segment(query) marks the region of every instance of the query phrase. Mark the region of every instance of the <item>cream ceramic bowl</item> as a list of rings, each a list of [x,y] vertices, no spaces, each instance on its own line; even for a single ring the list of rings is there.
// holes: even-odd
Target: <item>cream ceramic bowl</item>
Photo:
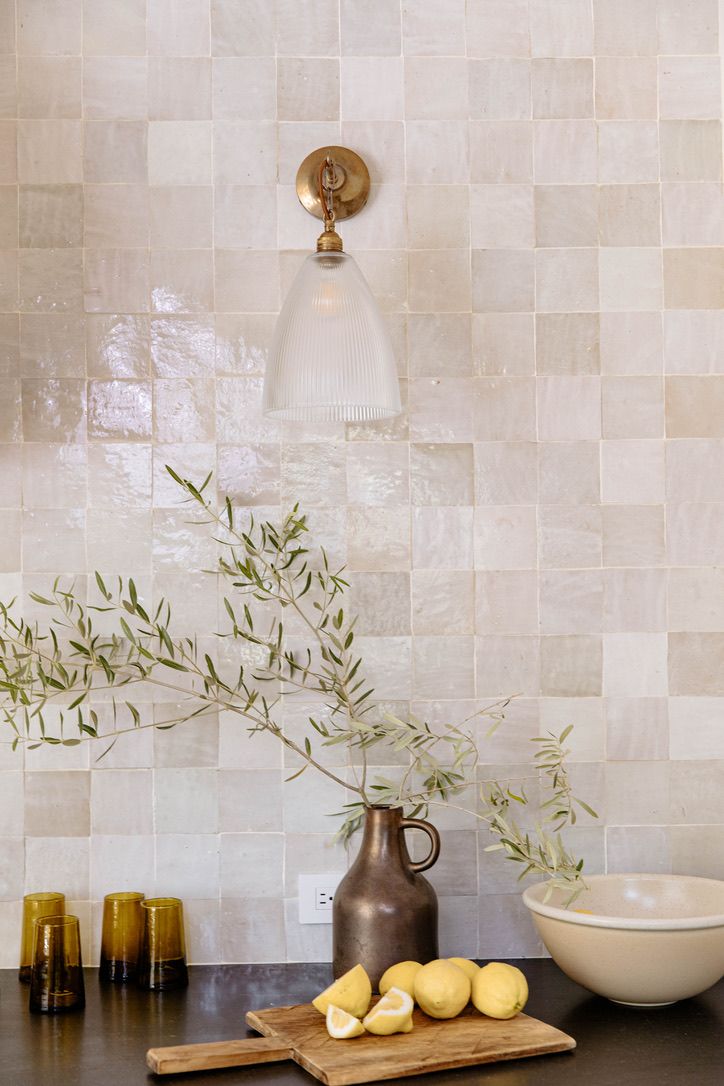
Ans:
[[[588,887],[567,910],[563,905],[567,895],[556,890],[545,903],[546,883],[533,885],[522,895],[540,937],[559,967],[577,983],[616,1002],[637,1006],[663,1006],[701,993],[724,976],[724,882],[699,877],[647,874],[613,874],[587,877]]]

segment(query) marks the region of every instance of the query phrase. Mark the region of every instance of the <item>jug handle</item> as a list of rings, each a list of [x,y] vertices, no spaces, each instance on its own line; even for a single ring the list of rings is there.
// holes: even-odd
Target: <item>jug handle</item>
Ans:
[[[426,870],[433,866],[439,857],[440,849],[440,838],[437,829],[431,824],[424,820],[412,818],[403,818],[400,822],[400,830],[403,831],[408,828],[412,828],[419,829],[426,833],[430,839],[431,845],[431,849],[428,855],[424,860],[417,862],[410,862],[409,869],[414,872],[421,872]]]

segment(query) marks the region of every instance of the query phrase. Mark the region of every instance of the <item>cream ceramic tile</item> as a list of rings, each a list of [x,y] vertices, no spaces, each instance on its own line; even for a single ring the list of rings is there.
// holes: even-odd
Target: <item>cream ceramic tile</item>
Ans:
[[[148,195],[146,187],[141,185],[106,185],[86,185],[83,190],[84,242],[88,248],[123,248],[147,247],[149,243],[149,226]],[[68,219],[64,217],[66,225]]]
[[[85,284],[85,307],[87,312],[143,312],[149,309],[149,278],[148,255],[146,251],[127,249],[99,249],[86,251],[84,268]]]
[[[211,60],[206,57],[150,57],[148,69],[148,119],[162,121],[183,120],[192,121],[209,119],[212,115],[211,85],[212,73]]]
[[[22,120],[18,122],[17,142],[18,181],[28,184],[60,184],[82,181],[81,140],[81,122],[73,120]]]
[[[472,250],[472,283],[473,311],[478,312],[529,312],[534,310],[534,283],[535,277],[533,252],[526,250]]]
[[[684,54],[711,53],[715,49],[718,26],[718,9],[716,0],[703,0],[695,5],[690,5],[678,0],[660,0],[658,15],[658,36],[659,52],[666,54]]]
[[[211,250],[181,250],[155,251],[151,253],[150,279],[151,307],[155,313],[202,313],[213,311],[214,283],[213,254]]]
[[[217,185],[269,185],[276,180],[276,126],[268,122],[225,122],[214,123],[214,180]],[[168,184],[179,184],[173,177]],[[298,161],[295,168],[299,168]]]
[[[662,120],[659,125],[660,133],[661,172],[662,180],[683,182],[706,181],[720,181],[722,176],[721,137],[721,122],[714,120]]]
[[[408,184],[458,184],[467,182],[469,174],[469,146],[467,121],[408,121],[405,126],[405,156]]]
[[[670,633],[669,638],[669,671],[670,693],[674,695],[720,696],[722,692],[720,661],[724,645],[724,636],[720,633]]]
[[[23,249],[53,249],[76,248],[82,244],[82,210],[84,206],[84,196],[80,185],[27,185],[20,188],[20,244]],[[17,223],[17,202],[13,200],[10,211],[15,211],[15,223]]]
[[[466,247],[470,244],[469,195],[467,185],[427,185],[423,186],[409,186],[406,191],[408,244],[410,249],[453,249]]]
[[[148,115],[147,78],[147,63],[144,57],[93,57],[84,59],[83,72],[83,100],[84,116],[90,119],[145,119]]]
[[[456,114],[451,108],[441,113],[436,113],[431,105],[426,106],[423,98],[425,85],[418,87],[419,80],[414,73],[406,74],[401,57],[345,57],[341,65],[341,71],[339,116],[346,121],[393,121],[403,115],[406,89],[407,84],[408,102],[407,116],[411,119],[430,119],[440,116],[467,116],[466,99]],[[337,113],[314,110],[310,114],[328,120],[337,119]],[[460,85],[459,77],[452,85],[452,95]],[[428,99],[434,100],[428,89]]]
[[[535,285],[537,309],[542,312],[592,311],[598,306],[599,282],[597,252],[593,249],[579,249],[557,248],[553,249],[540,249],[536,251]]]
[[[592,6],[582,0],[560,0],[552,7],[547,0],[529,0],[531,47],[534,57],[576,57],[593,55],[593,29]]]
[[[600,314],[601,344],[601,369],[604,374],[628,375],[661,373],[663,366],[662,317],[659,312],[609,312]]]
[[[724,436],[719,415],[722,393],[721,378],[717,376],[671,376],[666,378],[666,435],[675,438],[719,438]]]
[[[150,381],[111,380],[107,381],[90,381],[88,387],[88,436],[90,440],[102,440],[141,441],[150,439],[151,433],[152,403],[152,386]]]
[[[22,466],[24,502],[27,508],[77,508],[85,505],[87,481],[87,454],[85,446],[68,444],[39,444],[29,443],[22,448]]]
[[[476,636],[476,679],[478,687],[495,697],[506,696],[508,691],[513,690],[522,695],[536,695],[538,691],[541,662],[539,655],[539,638],[535,636]]]
[[[446,636],[425,636],[417,635],[413,644],[413,680],[415,696],[424,698],[432,696],[468,698],[474,695],[475,685],[474,637]]]
[[[19,53],[31,55],[56,54],[80,54],[81,47],[82,0],[18,0],[17,9],[17,44]]]
[[[538,509],[538,538],[540,567],[557,569],[566,568],[594,567],[601,566],[602,542],[601,512],[599,506],[567,506],[541,505]]]
[[[402,28],[403,40],[403,52],[408,55],[460,55],[465,53],[465,4],[460,0],[421,0],[412,7],[403,8]]]
[[[470,118],[484,120],[524,120],[531,117],[531,66],[529,61],[516,58],[496,58],[482,60],[473,60],[468,63]]]
[[[527,121],[502,122],[498,121],[470,121],[470,177],[473,182],[490,183],[515,182],[530,182],[533,178],[533,125]]]
[[[536,435],[535,381],[531,378],[517,377],[478,378],[475,383],[474,436],[477,441],[533,441]]]
[[[0,184],[14,184],[18,181],[17,122],[13,121],[0,121]]]
[[[658,111],[657,84],[657,65],[655,57],[639,57],[599,56],[596,60],[596,117],[601,120],[642,120],[657,117]]]
[[[597,503],[600,499],[600,456],[598,444],[592,442],[567,442],[563,443],[542,443],[539,450],[539,485],[540,501],[549,504],[574,505]]]
[[[454,507],[421,507],[412,510],[412,554],[415,569],[469,569],[473,567],[473,506],[458,506]]]
[[[479,507],[474,510],[474,563],[477,570],[531,569],[537,566],[537,552],[535,507],[522,506],[499,506]]]
[[[626,3],[622,0],[594,0],[593,11],[595,31],[594,46],[596,53],[604,56],[639,55],[656,54],[658,45],[657,32],[657,0],[635,0],[631,3]]]
[[[188,56],[209,55],[209,0],[189,0],[181,7],[172,0],[147,0],[148,22],[148,43],[150,52],[174,56]]]
[[[213,115],[215,119],[273,120],[276,116],[276,72],[274,59],[270,57],[248,58],[214,58],[213,65]]]
[[[602,624],[603,584],[601,572],[592,570],[543,571],[540,576],[540,632],[545,635],[560,634],[594,633],[600,632]]]
[[[536,59],[532,65],[532,86],[533,116],[538,119],[559,119],[592,117],[594,113],[593,102],[593,61],[589,59]]]
[[[17,61],[17,116],[25,118],[77,118],[81,116],[82,87],[81,82],[82,66],[80,57],[21,57]],[[15,69],[13,65],[13,88],[15,83]]]
[[[600,636],[582,635],[543,636],[540,640],[540,693],[547,697],[599,697],[602,691],[602,640]]]
[[[664,436],[664,388],[660,377],[603,377],[602,382],[602,433],[604,438],[612,439],[635,438],[660,438]]]
[[[588,440],[598,438],[601,432],[601,393],[600,380],[596,377],[541,377],[537,382],[537,398],[538,436],[545,441]]]
[[[77,249],[20,250],[18,265],[19,289],[19,309],[28,312],[80,312],[82,308],[82,249]]]
[[[668,441],[666,451],[666,468],[667,498],[671,501],[724,501],[724,475],[722,475],[722,458],[724,454],[724,445],[721,441],[696,439]]]
[[[442,379],[434,377],[410,382],[409,396],[410,434],[413,441],[448,442],[468,442],[472,440],[473,428],[472,378],[450,378]]]
[[[596,313],[574,313],[558,314],[536,314],[536,369],[538,374],[568,376],[599,373],[599,319]]]
[[[87,121],[83,127],[83,168],[84,180],[88,182],[121,183],[147,182],[147,147],[148,125],[140,121]]]
[[[124,0],[120,3],[116,0],[83,0],[82,28],[83,36],[83,54],[93,56],[106,56],[118,54],[123,56],[142,55],[146,52],[146,0]]]
[[[474,0],[466,5],[466,39],[468,56],[478,57],[505,56],[527,56],[530,51],[530,43],[527,4],[522,0]]]
[[[474,371],[479,376],[532,374],[535,370],[534,345],[535,328],[532,314],[485,313],[475,315],[473,322],[473,345]]]
[[[667,308],[680,309],[703,309],[718,308],[724,287],[724,250],[717,248],[687,248],[685,249],[666,249],[663,254],[664,268],[664,283],[665,301]]]
[[[534,175],[537,183],[572,183],[595,182],[597,169],[596,162],[597,135],[595,122],[586,120],[543,120],[534,122]]]
[[[412,573],[412,624],[415,635],[434,635],[471,634],[473,630],[474,584],[472,571],[418,570]]]
[[[275,312],[279,306],[279,270],[276,252],[253,251],[215,250],[215,304],[218,312],[244,311],[249,312]]]
[[[724,203],[721,196],[721,185],[699,183],[694,185],[674,184],[662,186],[663,226],[663,238],[665,246],[721,245],[724,241]]]
[[[525,505],[533,504],[537,500],[538,488],[537,468],[538,450],[534,442],[496,441],[475,444],[475,479],[476,503],[480,505],[516,504]]]
[[[639,504],[646,501],[651,502],[662,501],[664,496],[664,450],[663,441],[655,440],[605,440],[601,448],[602,478],[602,500],[606,503],[621,504]]]
[[[687,501],[680,504],[670,504],[667,508],[667,552],[670,564],[676,566],[697,566],[716,565],[718,561],[718,549],[721,545],[724,524],[721,503],[703,503]]]
[[[319,120],[336,120],[340,117],[339,106],[340,66],[338,60],[314,58],[283,57],[277,61],[277,103],[278,117],[280,121]]]
[[[341,51],[343,55],[357,55],[366,56],[389,55],[397,56],[401,51],[401,19],[400,6],[396,0],[382,0],[376,5],[374,21],[369,19],[367,9],[356,0],[341,0],[340,11]]]
[[[63,313],[23,314],[21,321],[19,364],[23,377],[82,377],[85,372],[84,322],[75,314],[67,315]]]
[[[599,273],[600,305],[602,311],[621,310],[647,311],[661,307],[663,287],[660,249],[644,248],[615,247],[599,249]],[[666,278],[666,263],[663,271]]]
[[[598,242],[598,207],[599,193],[595,185],[567,185],[535,185],[535,218],[536,244],[541,247],[550,248],[572,246],[595,246]]]
[[[15,57],[11,54],[0,55],[0,118],[15,118],[18,114],[17,62]]]
[[[618,120],[598,122],[598,178],[600,182],[638,182],[657,181],[659,176],[659,148],[658,125],[653,121],[631,121]]]
[[[126,378],[147,376],[149,372],[149,331],[148,318],[130,315],[119,315],[93,314],[86,318],[85,352],[88,375],[95,378]]]
[[[659,93],[660,117],[668,119],[712,119],[721,117],[721,79],[719,58],[715,56],[667,56],[659,58]]]
[[[600,243],[605,246],[654,246],[661,244],[661,204],[658,186],[645,184],[629,185],[603,185],[600,190],[599,222]]]
[[[201,185],[210,183],[212,175],[212,125],[205,121],[153,121],[148,126],[148,179],[151,184],[159,185],[170,184],[184,184]]]
[[[534,241],[533,186],[495,185],[473,185],[470,191],[470,222],[472,246],[476,249],[493,248],[497,249],[532,248]]]
[[[273,55],[275,51],[275,28],[274,5],[270,6],[268,0],[249,0],[241,7],[233,0],[211,0],[211,50],[214,56],[262,56]]]
[[[25,834],[30,837],[87,837],[90,830],[89,797],[90,791],[90,775],[84,772],[70,771],[54,771],[50,772],[28,772],[25,777]]]
[[[463,314],[411,314],[408,320],[408,344],[410,376],[416,378],[439,376],[443,372],[451,376],[468,376],[471,371],[471,341],[470,318]]]
[[[408,256],[408,284],[410,309],[415,312],[456,312],[470,310],[470,250],[451,250],[442,251],[430,250],[411,251]]]
[[[538,602],[537,575],[534,570],[497,571],[492,573],[478,570],[475,576],[475,630],[478,635],[499,634],[536,634],[538,630]]]
[[[25,379],[22,384],[23,435],[27,441],[80,441],[84,439],[86,394],[85,382],[79,379]]]

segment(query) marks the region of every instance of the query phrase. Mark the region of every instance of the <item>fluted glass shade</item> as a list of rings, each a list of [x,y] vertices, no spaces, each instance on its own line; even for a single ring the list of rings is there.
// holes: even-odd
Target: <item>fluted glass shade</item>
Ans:
[[[318,252],[307,257],[292,286],[282,308],[275,331],[265,378],[263,409],[265,415],[282,419],[306,421],[357,421],[374,420],[396,415],[401,409],[395,362],[389,336],[368,285],[354,260],[343,252]]]

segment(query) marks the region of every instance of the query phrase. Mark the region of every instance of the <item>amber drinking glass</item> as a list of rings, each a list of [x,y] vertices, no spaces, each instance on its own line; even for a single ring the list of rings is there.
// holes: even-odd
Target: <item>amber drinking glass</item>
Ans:
[[[127,891],[114,893],[105,896],[104,901],[99,975],[101,979],[122,983],[136,978],[141,945],[143,922],[141,904],[144,899],[144,893]]]
[[[85,1005],[85,998],[79,925],[78,917],[71,915],[40,917],[34,924],[34,934],[29,1007],[31,1012],[53,1014],[82,1009]]]
[[[187,987],[188,975],[185,957],[185,947],[182,903],[180,899],[168,897],[147,899],[141,902],[141,910],[144,918],[142,944],[138,973],[138,986],[152,990],[167,990]]]
[[[33,925],[35,920],[44,916],[61,915],[65,913],[65,894],[58,892],[40,892],[26,895],[23,902],[23,917],[19,972],[19,980],[24,983],[30,983],[33,949]]]

